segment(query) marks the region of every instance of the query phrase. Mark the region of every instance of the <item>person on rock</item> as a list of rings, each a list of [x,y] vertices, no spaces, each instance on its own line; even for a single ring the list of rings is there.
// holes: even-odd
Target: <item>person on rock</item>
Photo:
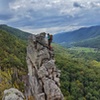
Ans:
[[[51,43],[53,39],[53,36],[48,33],[47,35],[48,41],[48,46],[51,50],[52,46],[51,48]]]

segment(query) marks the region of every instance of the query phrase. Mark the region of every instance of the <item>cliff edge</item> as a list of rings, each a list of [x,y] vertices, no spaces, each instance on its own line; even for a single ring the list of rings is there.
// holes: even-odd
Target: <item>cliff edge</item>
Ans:
[[[60,75],[60,70],[58,70],[55,64],[54,55],[54,54],[53,50],[50,50],[47,45],[48,44],[45,38],[46,33],[41,33],[37,35],[32,35],[29,37],[29,41],[27,49],[27,57],[26,57],[28,68],[28,85],[26,87],[27,92],[26,90],[27,94],[26,92],[27,96],[27,99],[31,96],[35,98],[32,100],[64,100],[63,95],[59,87],[60,85],[59,79]]]

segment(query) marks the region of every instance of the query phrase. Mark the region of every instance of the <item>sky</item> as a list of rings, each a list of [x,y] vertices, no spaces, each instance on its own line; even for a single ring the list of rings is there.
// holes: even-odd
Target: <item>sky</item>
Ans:
[[[75,30],[82,27],[87,27],[91,26],[100,25],[100,0],[0,0],[0,24],[6,24],[13,27],[18,28],[25,31],[36,34],[44,31],[53,34],[62,32]]]

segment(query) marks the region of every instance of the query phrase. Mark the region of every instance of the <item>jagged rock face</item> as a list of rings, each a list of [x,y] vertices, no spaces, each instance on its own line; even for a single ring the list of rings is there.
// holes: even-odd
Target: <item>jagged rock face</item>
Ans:
[[[12,88],[4,91],[4,95],[2,100],[25,100],[24,95],[18,90],[14,88]]]
[[[49,50],[48,45],[47,47],[47,43],[45,39],[45,33],[41,33],[37,35],[34,35],[30,36],[29,41],[29,43],[27,49],[27,59],[29,80],[29,88],[31,92],[31,95],[30,92],[28,96],[32,95],[32,97],[33,95],[35,100],[63,100],[63,94],[62,94],[60,89],[59,87],[60,85],[59,80],[60,74],[60,70],[57,69],[55,64],[54,55],[53,51]]]

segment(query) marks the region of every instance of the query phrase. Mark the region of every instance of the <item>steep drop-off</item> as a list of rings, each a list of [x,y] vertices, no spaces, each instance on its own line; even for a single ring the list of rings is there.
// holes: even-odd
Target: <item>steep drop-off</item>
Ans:
[[[45,33],[40,33],[42,34],[34,35],[30,36],[29,41],[29,43],[27,49],[27,56],[28,72],[29,80],[28,80],[26,88],[27,92],[27,94],[26,94],[28,98],[27,99],[31,96],[35,97],[34,98],[34,100],[64,100],[63,95],[59,87],[60,85],[59,80],[60,74],[60,70],[57,69],[55,64],[54,55],[53,51],[49,50],[47,46],[47,43],[45,39]]]

